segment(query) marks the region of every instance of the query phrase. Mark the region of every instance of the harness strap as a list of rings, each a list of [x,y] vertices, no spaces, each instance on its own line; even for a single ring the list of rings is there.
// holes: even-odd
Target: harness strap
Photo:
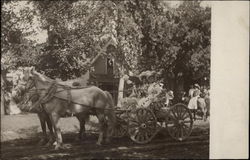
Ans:
[[[67,101],[68,105],[70,105],[72,101],[71,87],[69,86],[63,86],[64,88],[67,92]]]
[[[68,105],[70,105],[72,101],[71,87],[70,86],[62,85],[61,85],[57,83],[56,82],[55,80],[51,85],[47,92],[47,93],[43,99],[44,99],[43,102],[44,103],[46,103],[48,101],[55,95],[58,88],[58,86],[64,88],[62,89],[66,90],[67,94],[67,101]]]
[[[46,94],[42,97],[41,98],[41,103],[45,103],[49,101],[54,95],[57,89],[57,86],[55,81],[53,81],[51,85],[47,90]]]

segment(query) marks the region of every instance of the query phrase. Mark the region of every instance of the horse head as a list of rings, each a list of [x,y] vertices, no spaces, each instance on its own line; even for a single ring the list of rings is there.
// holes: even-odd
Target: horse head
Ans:
[[[36,107],[33,106],[35,106],[35,102],[37,102],[39,98],[39,95],[37,91],[34,87],[32,87],[33,82],[31,81],[29,82],[28,82],[26,86],[20,89],[21,88],[15,88],[12,92],[12,97],[15,102],[16,103],[18,108],[23,111],[28,112],[39,112],[41,111],[40,108]],[[33,109],[36,108],[36,110]],[[32,88],[29,88],[30,87]]]
[[[34,67],[26,67],[25,69],[24,67],[23,73],[24,77],[25,89],[26,91],[29,90],[34,87],[38,89],[42,87],[42,88],[46,88],[52,83],[50,82],[54,82],[55,81],[46,76],[37,72]],[[46,87],[43,87],[44,86]]]
[[[31,67],[27,67],[22,70],[23,72],[23,78],[19,80],[15,87],[12,90],[11,94],[11,98],[17,103],[22,104],[26,104],[29,99],[30,95],[31,89],[35,87],[35,81],[33,77],[32,76],[32,72],[33,68]],[[28,93],[30,94],[27,94]]]
[[[23,80],[22,82],[20,81],[15,87],[12,91],[11,96],[15,99],[20,99],[26,92],[30,92],[28,91],[32,89],[31,88],[35,87],[35,83],[33,79],[29,79],[29,80],[25,82]]]
[[[41,112],[41,108],[37,107],[35,107],[33,106],[37,104],[36,103],[39,99],[39,94],[35,91],[37,90],[32,91],[34,90],[31,91],[26,93],[25,94],[23,97],[23,101],[22,99],[21,103],[18,104],[18,106],[21,110],[31,112]]]

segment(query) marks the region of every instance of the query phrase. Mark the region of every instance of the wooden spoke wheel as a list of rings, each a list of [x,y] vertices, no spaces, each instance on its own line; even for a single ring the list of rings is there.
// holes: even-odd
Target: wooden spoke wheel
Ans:
[[[191,113],[187,107],[183,104],[179,103],[170,108],[166,124],[167,126],[168,131],[171,137],[179,141],[182,141],[187,138],[191,134],[193,125],[193,121]]]
[[[112,137],[116,138],[120,138],[125,136],[127,132],[128,124],[125,118],[128,116],[126,116],[127,112],[119,112],[121,113],[116,113],[116,122],[115,126],[112,131]]]
[[[156,118],[154,114],[150,109],[144,108],[139,108],[134,111],[130,113],[129,123],[128,128],[128,132],[130,136],[131,140],[139,144],[145,144],[151,141],[152,139],[156,134],[158,130],[157,129],[157,122]]]

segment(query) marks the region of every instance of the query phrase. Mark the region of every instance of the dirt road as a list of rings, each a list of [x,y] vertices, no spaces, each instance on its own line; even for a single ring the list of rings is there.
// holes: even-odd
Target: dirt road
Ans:
[[[72,159],[76,160],[85,159],[111,159],[115,158],[124,159],[138,158],[155,159],[181,159],[185,158],[192,159],[208,159],[209,155],[209,131],[208,127],[201,126],[203,127],[196,126],[193,131],[190,137],[186,140],[182,142],[178,142],[174,140],[168,135],[166,130],[163,129],[149,144],[141,145],[136,144],[127,137],[117,139],[113,139],[111,144],[107,145],[99,146],[96,145],[97,135],[92,133],[93,134],[87,134],[87,139],[81,142],[75,140],[76,133],[69,133],[62,135],[65,143],[65,149],[57,151],[54,150],[54,146],[49,147],[41,146],[36,145],[38,138],[34,138],[22,140],[14,140],[1,143],[1,156],[3,160],[7,159],[14,160],[12,159],[33,160],[43,160],[47,159],[52,160],[63,160]]]

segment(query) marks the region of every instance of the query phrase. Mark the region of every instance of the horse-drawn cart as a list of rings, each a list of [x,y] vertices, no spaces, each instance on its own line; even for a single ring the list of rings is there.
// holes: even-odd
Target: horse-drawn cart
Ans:
[[[164,107],[165,104],[162,102],[152,102],[148,107],[144,107],[140,106],[132,107],[134,109],[116,109],[116,113],[117,121],[116,125],[113,131],[113,137],[122,137],[129,134],[130,139],[136,143],[140,144],[144,144],[150,142],[158,132],[163,128],[167,128],[169,135],[176,140],[181,141],[187,138],[191,134],[193,125],[193,119],[191,113],[187,107],[187,106],[181,103],[178,103],[172,106],[168,107]]]

